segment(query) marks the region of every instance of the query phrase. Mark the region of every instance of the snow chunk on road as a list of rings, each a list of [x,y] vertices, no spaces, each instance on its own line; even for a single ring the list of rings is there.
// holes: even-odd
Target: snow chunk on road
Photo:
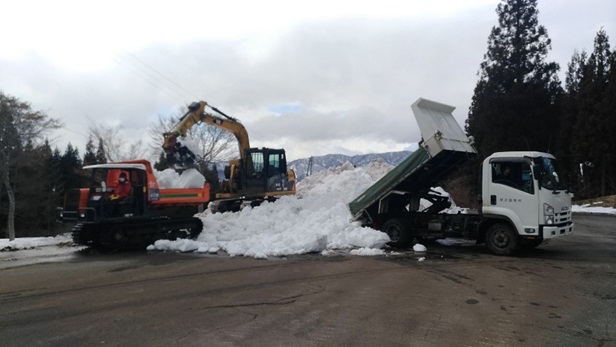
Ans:
[[[361,248],[359,249],[352,250],[351,249],[350,254],[360,256],[369,256],[384,255],[385,251],[381,249],[369,248]]]
[[[413,246],[413,250],[416,252],[426,252],[427,250],[427,248],[423,245],[418,243]]]
[[[182,240],[187,243],[174,243],[175,241],[160,240],[147,249],[152,250],[188,250],[200,252],[210,252],[214,250],[221,250],[232,256],[246,256],[259,258],[321,252],[328,250],[359,248],[380,249],[391,239],[385,234],[370,228],[361,227],[359,223],[350,221],[351,217],[347,204],[390,170],[393,166],[383,161],[377,161],[366,166],[357,168],[348,162],[339,167],[321,171],[305,179],[298,184],[298,192],[296,196],[284,196],[274,202],[266,202],[255,208],[247,207],[236,213],[213,214],[208,210],[196,216],[202,219],[204,228],[197,240]]]

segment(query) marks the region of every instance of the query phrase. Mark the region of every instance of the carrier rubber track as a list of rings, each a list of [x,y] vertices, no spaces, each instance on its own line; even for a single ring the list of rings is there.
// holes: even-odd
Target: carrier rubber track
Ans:
[[[170,219],[166,217],[160,217],[153,219],[142,219],[110,221],[98,223],[79,223],[74,226],[72,230],[72,238],[75,243],[97,249],[142,249],[153,243],[157,240],[164,239],[174,240],[178,238],[196,238],[202,230],[203,226],[200,219],[193,217],[188,217],[180,219]]]

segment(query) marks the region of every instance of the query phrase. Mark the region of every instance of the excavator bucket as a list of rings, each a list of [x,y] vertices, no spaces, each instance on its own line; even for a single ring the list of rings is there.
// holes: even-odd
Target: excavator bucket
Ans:
[[[168,146],[164,148],[165,153],[167,162],[169,166],[177,170],[180,169],[186,169],[195,167],[200,161],[200,158],[194,153],[185,145],[177,141],[177,139],[173,139]]]

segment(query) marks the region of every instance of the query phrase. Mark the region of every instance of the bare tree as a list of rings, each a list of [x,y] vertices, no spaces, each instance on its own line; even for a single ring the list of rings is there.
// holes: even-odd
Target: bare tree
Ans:
[[[40,111],[33,111],[29,103],[20,100],[14,97],[6,95],[0,91],[0,178],[1,184],[6,190],[9,201],[9,209],[7,223],[7,232],[9,240],[14,240],[15,236],[15,228],[14,223],[16,202],[10,175],[10,167],[13,159],[17,157],[21,150],[27,146],[33,147],[38,146],[48,132],[61,127],[61,123],[57,120],[49,117],[44,113]]]
[[[201,153],[194,153],[202,158],[206,162],[211,162],[221,160],[227,160],[239,157],[237,141],[231,133],[222,129],[212,126],[201,124],[196,125],[198,126],[193,127],[188,135],[192,139],[198,141],[201,149]],[[158,121],[150,125],[149,134],[152,140],[151,147],[152,155],[158,157],[162,151],[162,146],[164,139],[163,133],[170,131],[176,124],[179,118],[185,114],[187,107],[182,107],[176,115],[158,115]]]
[[[121,133],[121,126],[108,126],[98,123],[94,123],[89,129],[89,133],[93,138],[97,138],[103,145],[106,158],[108,162],[114,162],[133,159],[143,158],[146,154],[142,140],[140,139],[134,142],[127,142],[125,138]]]

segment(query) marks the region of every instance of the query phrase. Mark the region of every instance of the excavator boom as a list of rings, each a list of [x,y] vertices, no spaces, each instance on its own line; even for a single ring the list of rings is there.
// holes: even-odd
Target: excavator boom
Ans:
[[[182,138],[186,136],[189,129],[195,125],[201,122],[217,127],[230,132],[235,136],[238,142],[240,158],[243,158],[246,149],[250,149],[250,144],[248,134],[244,126],[236,119],[225,114],[216,108],[210,106],[204,101],[192,103],[188,108],[188,112],[183,116],[170,132],[164,133],[164,141],[163,146],[168,164],[175,169],[187,168],[195,165],[199,162],[198,155],[182,144]],[[220,117],[205,111],[206,107],[210,108],[224,117]]]

